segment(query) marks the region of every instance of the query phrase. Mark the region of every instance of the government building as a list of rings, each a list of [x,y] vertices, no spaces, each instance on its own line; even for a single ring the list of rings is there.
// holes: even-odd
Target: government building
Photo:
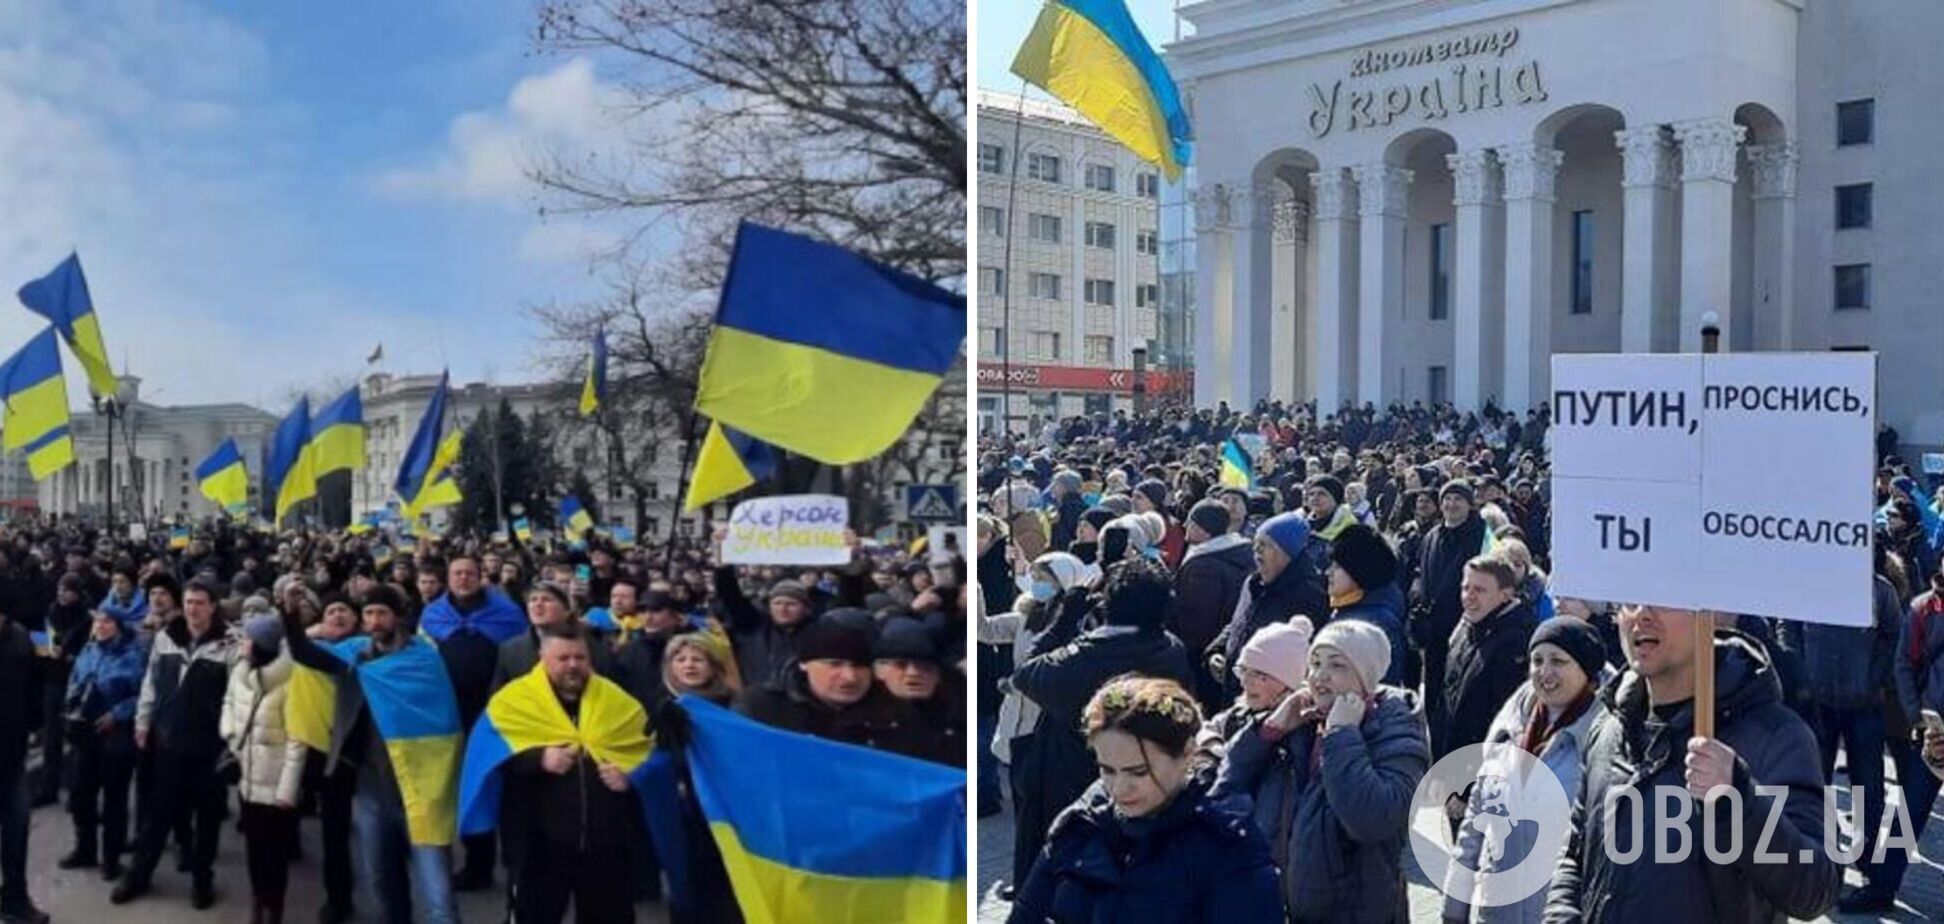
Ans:
[[[1933,160],[1944,134],[1933,118],[1944,75],[1935,44],[1944,31],[1944,4],[1925,0],[1323,0],[1202,0],[1178,11],[1193,34],[1164,48],[1193,116],[1194,395],[1197,405],[1250,405],[1264,397],[1315,399],[1325,414],[1345,404],[1438,401],[1525,409],[1548,399],[1549,357],[1556,353],[1697,351],[1705,314],[1717,315],[1724,351],[1877,351],[1881,416],[1911,443],[1944,444],[1937,344],[1944,343],[1944,237]]]

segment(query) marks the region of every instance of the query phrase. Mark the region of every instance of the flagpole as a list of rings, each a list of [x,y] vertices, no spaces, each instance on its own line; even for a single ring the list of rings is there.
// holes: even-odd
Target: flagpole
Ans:
[[[999,281],[1002,301],[1002,330],[999,338],[1002,367],[1002,407],[1000,430],[1002,436],[1010,438],[1010,402],[1012,386],[1010,347],[1012,331],[1010,314],[1013,284],[1012,259],[1021,139],[1025,115],[1024,108],[1028,83],[1022,78],[1015,115],[1015,123],[1010,158],[1010,175],[1006,211],[1003,218],[1004,240],[1001,277]]]
[[[689,483],[689,469],[694,440],[695,411],[692,406],[685,418],[683,434],[683,446],[678,476],[677,490],[671,504],[671,520],[664,546],[664,566],[672,576],[673,570],[673,554]],[[707,528],[707,520],[705,515],[702,524]]]

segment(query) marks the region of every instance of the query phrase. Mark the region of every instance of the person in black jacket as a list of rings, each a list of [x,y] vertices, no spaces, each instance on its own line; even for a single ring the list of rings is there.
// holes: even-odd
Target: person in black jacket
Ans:
[[[1218,500],[1202,500],[1190,510],[1185,533],[1189,548],[1174,579],[1174,596],[1165,624],[1192,654],[1206,651],[1235,613],[1237,603],[1256,564],[1249,539],[1231,531],[1231,515],[1228,507]],[[1211,673],[1202,657],[1193,657],[1195,676],[1192,691],[1206,709],[1217,709],[1229,699],[1223,695],[1223,681]]]
[[[43,764],[32,803],[36,806],[52,804],[58,799],[65,760],[67,724],[64,719],[67,683],[73,665],[87,641],[91,628],[90,608],[81,597],[81,581],[64,576],[55,600],[41,611],[45,614],[43,631],[47,633],[47,644],[40,652],[43,714],[42,718]],[[25,606],[33,606],[24,587],[26,576],[17,574],[11,579],[24,585],[18,590]]]
[[[624,769],[601,763],[572,745],[523,750],[506,763],[501,828],[514,886],[512,896],[513,919],[523,922],[562,922],[571,898],[579,921],[631,922],[633,918],[630,849],[639,838],[641,813]],[[541,630],[540,659],[553,692],[570,720],[578,721],[579,704],[593,678],[592,649],[585,626],[572,622],[550,624]]]
[[[36,907],[29,896],[26,866],[31,821],[25,763],[28,734],[40,717],[34,646],[27,630],[0,611],[0,919],[10,924],[46,924],[50,917]]]
[[[1330,545],[1314,537],[1301,511],[1291,511],[1273,517],[1260,524],[1253,545],[1257,572],[1248,579],[1230,622],[1209,646],[1205,656],[1211,674],[1222,682],[1226,699],[1240,694],[1240,686],[1231,671],[1245,645],[1258,630],[1272,622],[1285,622],[1297,615],[1309,617],[1314,625],[1326,624],[1329,611],[1326,573]]]
[[[638,627],[614,654],[614,678],[652,714],[671,696],[664,680],[664,657],[667,646],[672,639],[693,629],[672,596],[661,591],[649,590],[640,597]],[[633,580],[624,577],[616,581],[615,588],[634,589]]]
[[[981,643],[976,648],[975,674],[978,737],[975,746],[978,750],[978,811],[981,818],[1003,811],[1000,765],[990,746],[997,729],[999,704],[1003,698],[998,686],[1000,680],[1012,672],[1014,665],[1010,646]],[[1003,522],[996,517],[982,514],[977,521],[977,584],[984,613],[995,614],[1010,612],[1019,590],[1007,553],[1010,545],[1006,540]]]
[[[1051,550],[1064,551],[1076,538],[1081,516],[1088,507],[1081,492],[1082,480],[1080,473],[1069,469],[1062,469],[1053,474],[1049,489],[1049,499],[1053,509],[1049,541]]]
[[[736,704],[737,711],[763,724],[789,731],[952,765],[962,763],[962,753],[949,759],[909,705],[900,701],[874,682],[872,617],[863,610],[838,609],[812,621],[797,637],[797,660],[783,678],[745,689]]]
[[[550,627],[566,624],[582,624],[575,613],[569,592],[559,584],[543,581],[533,585],[528,592],[526,602],[529,630],[501,644],[491,687],[495,693],[508,683],[530,673],[541,660],[541,638]],[[593,671],[608,677],[614,673],[613,654],[608,646],[597,642],[593,646],[590,654]]]
[[[1485,741],[1494,717],[1527,678],[1528,643],[1538,623],[1531,609],[1517,593],[1516,576],[1510,563],[1493,556],[1478,556],[1466,564],[1461,588],[1462,618],[1451,637],[1440,720],[1445,728],[1444,753],[1434,752],[1434,760],[1453,750]]]
[[[797,657],[800,632],[815,621],[816,613],[811,590],[795,580],[778,581],[770,587],[762,611],[743,593],[736,566],[724,565],[714,570],[714,582],[717,605],[731,639],[739,668],[746,685],[757,687],[786,677],[786,669]]]
[[[1463,611],[1459,592],[1465,564],[1484,550],[1486,525],[1477,513],[1472,487],[1464,480],[1454,480],[1441,487],[1438,498],[1442,521],[1424,536],[1419,555],[1416,581],[1411,589],[1408,632],[1420,655],[1427,721],[1434,760],[1446,754],[1444,716],[1445,675],[1449,641]]]

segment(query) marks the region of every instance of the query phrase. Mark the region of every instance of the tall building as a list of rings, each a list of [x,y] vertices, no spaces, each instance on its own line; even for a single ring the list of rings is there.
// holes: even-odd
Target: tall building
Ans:
[[[73,412],[70,423],[76,462],[38,484],[38,501],[42,512],[91,517],[105,517],[112,496],[116,521],[184,516],[197,519],[221,513],[201,492],[193,470],[226,439],[233,438],[254,475],[261,450],[277,424],[277,418],[257,408],[238,403],[191,405],[158,405],[142,400],[140,377],[120,376],[120,413],[112,421],[106,416],[86,409]]]
[[[1158,172],[1065,106],[982,90],[978,99],[980,132],[978,177],[977,262],[979,415],[981,430],[992,430],[1006,414],[1015,432],[1036,426],[1044,418],[1099,413],[1132,407],[1136,349],[1149,361],[1162,351],[1159,208],[1161,180]],[[1165,391],[1176,380],[1158,368],[1146,379],[1149,392]]]
[[[1695,351],[1706,313],[1719,315],[1724,350],[1877,350],[1881,416],[1913,443],[1944,443],[1943,368],[1934,359],[1944,328],[1937,279],[1944,254],[1938,186],[1926,180],[1944,132],[1932,118],[1932,90],[1944,81],[1933,38],[1944,33],[1944,4],[1915,0],[1856,3],[1839,0],[1524,0],[1245,3],[1205,0],[1180,9],[1195,32],[1165,52],[1191,106],[1196,134],[1196,402],[1249,404],[1266,396],[1318,399],[1320,407],[1426,399],[1527,408],[1548,398],[1551,353]]]

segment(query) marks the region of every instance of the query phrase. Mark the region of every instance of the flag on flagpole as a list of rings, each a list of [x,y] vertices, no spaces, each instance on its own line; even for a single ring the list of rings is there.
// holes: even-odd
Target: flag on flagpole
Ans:
[[[417,516],[409,512],[423,490],[434,483],[433,462],[442,442],[444,418],[449,386],[449,373],[443,373],[434,390],[419,421],[414,435],[402,459],[400,469],[394,485],[395,492],[408,511],[406,518],[408,522]]]
[[[31,475],[37,482],[75,461],[67,396],[55,331],[52,326],[30,340],[0,366],[0,401],[4,401],[4,416],[0,418],[0,450],[25,450]]]
[[[316,478],[314,468],[314,455],[310,435],[310,420],[308,396],[303,396],[276,428],[271,443],[271,453],[267,468],[267,487],[275,498],[272,519],[273,527],[279,526],[286,513],[299,503],[316,495]]]
[[[560,501],[558,511],[559,520],[570,539],[577,540],[590,531],[594,524],[591,516],[577,496],[569,495]]]
[[[1070,106],[1141,159],[1157,166],[1173,182],[1190,162],[1192,134],[1189,119],[1172,76],[1134,22],[1124,0],[1048,0],[1012,63],[1011,71]]]
[[[580,398],[579,411],[582,416],[591,416],[599,410],[606,395],[607,349],[604,330],[599,330],[595,335]]]
[[[47,275],[26,284],[18,291],[18,297],[24,306],[52,322],[84,368],[91,393],[99,397],[113,397],[118,390],[85,277],[77,254],[72,254]]]
[[[769,477],[775,472],[779,457],[773,446],[716,422],[712,422],[697,458],[684,508],[684,512],[692,512],[720,498],[733,494]]]
[[[315,474],[320,477],[340,470],[357,471],[365,466],[365,428],[359,387],[355,386],[319,412],[311,423]]]
[[[227,512],[236,513],[246,508],[248,500],[248,476],[244,461],[233,439],[226,439],[220,446],[198,465],[195,473],[199,488],[203,495]]]

